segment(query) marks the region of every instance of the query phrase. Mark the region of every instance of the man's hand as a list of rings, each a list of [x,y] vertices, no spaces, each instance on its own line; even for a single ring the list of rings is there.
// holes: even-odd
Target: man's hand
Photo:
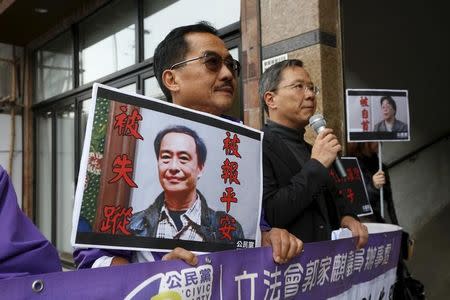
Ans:
[[[122,257],[118,256],[114,256],[112,260],[110,265],[113,266],[129,264],[130,262],[126,259]]]
[[[341,221],[341,227],[347,228],[352,232],[352,236],[358,238],[357,245],[357,249],[359,249],[363,247],[367,244],[368,240],[368,230],[366,226],[350,216],[344,216]]]
[[[276,263],[285,263],[291,259],[296,256],[302,251],[303,247],[303,242],[287,231],[288,230],[277,228],[273,228],[269,231],[262,232],[262,246],[272,246],[273,254],[273,258]]]
[[[374,187],[378,189],[380,189],[386,182],[385,178],[385,174],[382,170],[379,171],[373,175],[372,179]]]
[[[311,158],[319,161],[323,165],[327,168],[329,168],[336,158],[337,154],[341,149],[341,146],[338,141],[336,135],[332,134],[333,130],[328,128],[327,128],[319,133],[315,141],[312,149]]]
[[[190,251],[187,250],[180,247],[177,247],[162,257],[162,260],[167,260],[180,259],[192,266],[196,266],[198,263],[198,259],[196,255]]]

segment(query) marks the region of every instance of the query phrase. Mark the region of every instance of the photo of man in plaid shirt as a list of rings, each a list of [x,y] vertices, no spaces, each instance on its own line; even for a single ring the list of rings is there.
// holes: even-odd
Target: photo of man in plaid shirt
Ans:
[[[237,220],[233,224],[234,229],[227,238],[220,234],[219,228],[223,219],[231,217],[225,211],[215,211],[208,207],[206,199],[197,189],[197,181],[201,177],[206,159],[207,149],[203,141],[195,131],[185,126],[178,125],[169,127],[159,132],[154,141],[154,147],[157,160],[159,179],[163,191],[148,208],[133,215],[129,228],[135,235],[168,239],[176,239],[207,242],[215,242],[234,243],[239,239],[244,239],[242,227]]]

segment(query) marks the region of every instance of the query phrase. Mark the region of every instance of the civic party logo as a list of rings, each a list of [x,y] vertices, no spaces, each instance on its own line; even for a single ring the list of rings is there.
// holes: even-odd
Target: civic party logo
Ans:
[[[125,297],[126,300],[137,300],[141,299],[162,300],[178,300],[185,299],[190,300],[199,299],[210,300],[211,296],[213,279],[213,269],[211,265],[207,264],[194,268],[187,268],[180,271],[170,271],[166,273],[159,273],[152,276],[145,280]]]

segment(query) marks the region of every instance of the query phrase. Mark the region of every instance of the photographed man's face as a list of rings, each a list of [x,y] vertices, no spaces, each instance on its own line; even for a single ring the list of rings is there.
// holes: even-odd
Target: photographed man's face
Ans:
[[[392,106],[388,101],[389,100],[385,100],[382,102],[381,109],[384,121],[385,120],[389,120],[395,117],[395,111]]]
[[[316,107],[315,94],[309,91],[305,91],[305,85],[312,85],[310,77],[307,71],[301,67],[288,67],[282,71],[282,78],[275,93],[274,100],[276,107],[275,112],[278,116],[278,119],[284,120],[284,125],[288,127],[297,129],[305,127],[309,123],[309,119],[315,111]]]
[[[222,114],[231,107],[235,96],[237,78],[223,63],[217,71],[210,70],[205,64],[203,60],[196,60],[174,70],[177,74],[179,89],[173,93],[173,97],[174,103],[197,110],[211,113],[217,115]],[[195,58],[204,54],[214,52],[224,59],[231,56],[223,41],[218,37],[209,33],[188,33],[185,38],[189,46],[185,59]]]
[[[182,133],[171,132],[165,135],[162,140],[158,160],[158,167],[160,184],[165,192],[188,192],[196,189],[197,181],[203,170],[203,165],[199,167],[195,141],[192,136]]]

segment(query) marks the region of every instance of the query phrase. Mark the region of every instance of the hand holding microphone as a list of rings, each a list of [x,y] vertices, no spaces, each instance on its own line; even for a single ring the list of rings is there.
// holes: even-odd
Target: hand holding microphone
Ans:
[[[332,163],[336,171],[341,178],[345,178],[346,174],[345,170],[337,154],[341,150],[341,146],[338,141],[336,136],[332,133],[332,129],[326,128],[326,122],[321,114],[317,114],[312,116],[309,120],[310,125],[318,135],[314,144],[312,151],[311,158],[315,159],[322,163],[326,168],[330,167]]]

